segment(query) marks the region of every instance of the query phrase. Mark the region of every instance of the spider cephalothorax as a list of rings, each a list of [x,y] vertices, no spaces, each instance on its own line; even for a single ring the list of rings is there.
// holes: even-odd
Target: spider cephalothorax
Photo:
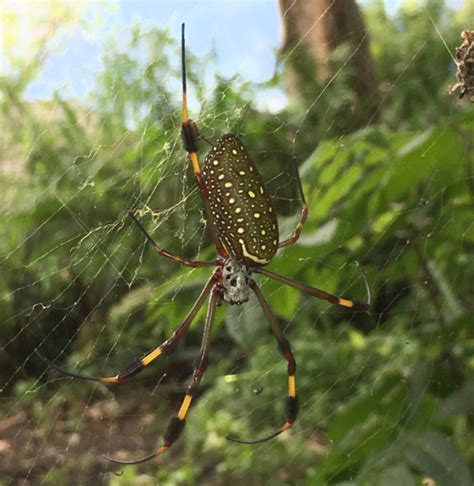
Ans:
[[[252,273],[250,269],[244,264],[232,258],[230,258],[223,263],[222,272],[222,297],[224,301],[232,305],[246,303],[249,299],[250,293],[250,289],[249,285]]]
[[[206,261],[192,260],[175,255],[160,247],[132,212],[128,213],[158,254],[180,264],[193,268],[214,267],[214,271],[184,319],[168,339],[123,371],[111,376],[89,376],[68,372],[50,362],[51,366],[69,376],[105,383],[120,383],[139,372],[167,351],[183,337],[205,302],[209,301],[199,358],[193,376],[179,410],[171,420],[164,434],[162,445],[152,453],[138,460],[124,461],[105,456],[108,460],[121,464],[138,464],[161,455],[175,442],[183,430],[188,412],[206,367],[216,309],[222,301],[232,304],[241,304],[248,301],[251,292],[255,295],[269,324],[283,356],[287,363],[288,387],[285,410],[286,422],[273,433],[257,440],[243,440],[236,438],[226,437],[235,442],[253,444],[266,441],[289,429],[295,422],[298,411],[298,399],[296,391],[296,362],[290,345],[261,289],[252,277],[252,273],[258,273],[318,298],[353,310],[366,311],[370,309],[370,292],[368,288],[369,304],[342,298],[263,268],[270,263],[277,251],[296,242],[306,221],[308,210],[300,180],[296,169],[296,175],[303,206],[299,222],[294,231],[288,238],[280,240],[276,215],[270,198],[256,166],[241,141],[234,134],[225,134],[214,142],[199,134],[197,125],[188,118],[185,57],[184,23],[182,29],[182,66],[183,112],[182,134],[185,147],[192,165],[218,255],[214,260]],[[197,152],[200,138],[212,146],[201,169]]]

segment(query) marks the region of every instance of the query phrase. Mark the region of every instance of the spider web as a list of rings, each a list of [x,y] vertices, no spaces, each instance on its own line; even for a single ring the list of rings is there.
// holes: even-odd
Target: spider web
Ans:
[[[116,468],[100,458],[102,453],[122,458],[138,457],[155,449],[170,417],[176,413],[199,349],[204,308],[181,345],[139,375],[117,388],[67,378],[46,366],[35,353],[36,349],[69,371],[96,375],[113,374],[165,339],[185,315],[209,275],[209,269],[188,270],[159,258],[126,216],[132,207],[160,245],[186,257],[213,258],[204,212],[180,139],[179,38],[132,28],[132,52],[128,58],[119,46],[108,53],[109,68],[91,100],[70,102],[60,95],[49,101],[33,103],[32,135],[23,146],[8,129],[4,134],[2,272],[2,363],[0,436],[2,484],[60,484],[72,479],[79,484],[157,484],[191,484],[206,477],[209,485],[255,473],[255,484],[271,482],[274,473],[282,484],[296,465],[316,463],[332,447],[323,432],[337,419],[340,408],[359,390],[361,379],[375,369],[380,375],[370,389],[375,401],[384,397],[383,376],[410,364],[419,351],[410,334],[379,335],[366,342],[365,332],[383,326],[392,303],[411,291],[416,295],[414,308],[395,307],[391,319],[413,319],[408,329],[414,332],[419,314],[427,311],[423,279],[440,271],[422,251],[418,283],[402,277],[412,232],[420,240],[431,238],[433,225],[423,225],[423,206],[433,199],[440,208],[435,228],[447,225],[449,183],[438,189],[438,174],[427,178],[417,194],[418,207],[400,205],[391,220],[386,213],[377,220],[377,231],[361,245],[350,229],[357,224],[362,234],[375,222],[344,218],[344,202],[332,194],[334,187],[351,186],[361,175],[344,167],[361,138],[341,138],[338,155],[323,143],[319,147],[322,167],[334,160],[334,173],[317,171],[301,144],[314,111],[321,107],[322,133],[332,133],[331,113],[338,102],[324,96],[345,73],[358,47],[345,54],[347,60],[295,119],[267,111],[273,121],[267,137],[276,137],[292,125],[291,140],[273,151],[260,143],[250,146],[262,133],[250,123],[255,105],[264,113],[273,97],[283,96],[269,81],[260,84],[219,78],[215,52],[202,62],[193,55],[193,39],[189,39],[191,110],[202,131],[212,139],[229,130],[241,135],[262,172],[279,210],[281,239],[295,228],[301,206],[291,168],[266,163],[277,157],[297,160],[312,213],[332,204],[341,211],[307,224],[299,245],[274,260],[272,270],[338,294],[364,300],[364,288],[359,266],[344,249],[354,244],[354,252],[369,262],[369,278],[379,289],[390,288],[369,326],[366,317],[350,314],[260,278],[263,289],[295,349],[302,391],[298,424],[290,434],[254,449],[227,443],[225,436],[234,432],[259,438],[283,423],[287,386],[284,363],[257,303],[218,309],[210,359],[199,398],[194,402],[184,435],[162,459],[137,467]],[[438,311],[446,325],[462,315],[452,290],[464,276],[455,269],[449,284],[438,274],[448,312]],[[444,141],[451,122],[450,116],[434,134],[418,129],[411,132],[412,143],[428,156],[437,138]],[[407,87],[405,74],[413,69],[424,43],[420,40],[420,50],[411,53],[401,67],[400,74],[384,92],[386,99]],[[364,345],[385,348],[376,356],[368,352],[344,354],[340,342],[347,342],[356,350]],[[379,437],[380,430],[373,430],[351,450],[356,454]],[[422,392],[435,368],[429,365],[415,376]],[[428,10],[424,13],[443,48],[447,42]],[[402,432],[408,429],[411,408],[393,422]],[[367,153],[367,176],[379,160],[376,151]],[[461,168],[457,177],[462,183],[472,186],[472,173]],[[147,36],[165,46],[149,54],[153,42],[139,44]],[[229,2],[222,10],[230,17],[237,3]],[[153,59],[164,58],[170,63],[155,69]],[[406,470],[394,469],[395,478],[402,483]],[[381,241],[385,242],[385,259],[378,262]],[[340,482],[337,470],[327,476],[329,482]],[[383,467],[385,458],[373,456],[372,463]],[[461,152],[473,151],[467,136]],[[140,85],[139,72],[149,81],[149,88]],[[343,324],[329,330],[329,323],[339,318]],[[73,82],[62,77],[57,90]],[[54,146],[51,157],[37,154]],[[123,101],[132,95],[134,111]],[[14,116],[18,123],[26,116],[19,110]],[[469,241],[469,226],[459,239]],[[402,235],[387,243],[388,233]],[[120,125],[116,113],[126,110]],[[135,54],[137,65],[127,64]],[[223,471],[211,470],[219,462]],[[182,6],[173,13],[179,19]]]

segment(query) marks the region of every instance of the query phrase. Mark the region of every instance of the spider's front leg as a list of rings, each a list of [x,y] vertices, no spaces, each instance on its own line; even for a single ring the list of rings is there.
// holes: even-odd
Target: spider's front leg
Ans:
[[[319,299],[351,309],[355,311],[363,311],[370,312],[372,307],[372,297],[370,288],[364,272],[362,270],[362,276],[367,292],[367,303],[362,302],[339,297],[317,288],[309,286],[293,279],[273,272],[263,267],[260,267],[253,270],[256,272],[293,287]]]
[[[65,370],[49,360],[36,349],[36,354],[52,368],[67,376],[74,378],[105,383],[120,383],[129,378],[137,374],[161,355],[167,351],[183,337],[207,298],[214,284],[215,277],[212,275],[198,297],[193,306],[184,320],[173,332],[170,337],[159,346],[148,353],[142,358],[130,366],[124,371],[120,372],[113,376],[104,376],[106,377],[92,376],[75,373]]]
[[[297,417],[299,406],[298,398],[296,394],[296,383],[295,379],[296,367],[296,362],[289,342],[283,333],[263,293],[257,285],[252,279],[249,284],[256,296],[270,324],[273,333],[278,343],[278,347],[288,364],[288,395],[285,408],[286,416],[286,422],[278,430],[263,438],[254,440],[245,440],[230,436],[226,438],[231,441],[242,444],[256,444],[265,442],[275,437],[292,427]]]
[[[177,440],[184,428],[187,414],[193,398],[200,384],[207,362],[211,339],[216,308],[220,298],[220,291],[216,285],[214,285],[211,294],[201,346],[198,364],[194,371],[192,380],[187,389],[187,391],[180,408],[176,416],[172,418],[164,434],[162,445],[157,450],[146,456],[137,460],[123,461],[103,455],[106,459],[112,462],[120,464],[139,464],[161,455]]]

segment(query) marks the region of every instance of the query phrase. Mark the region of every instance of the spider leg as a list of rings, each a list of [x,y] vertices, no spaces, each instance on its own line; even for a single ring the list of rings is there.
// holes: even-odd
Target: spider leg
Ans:
[[[201,134],[201,138],[208,144],[211,146],[214,146],[215,144],[215,142],[206,136]]]
[[[142,358],[133,364],[124,371],[120,372],[113,376],[105,377],[91,376],[69,372],[58,366],[43,356],[40,352],[36,350],[36,354],[52,368],[67,376],[84,380],[95,381],[103,383],[120,383],[126,379],[139,373],[159,356],[164,353],[182,338],[193,321],[209,294],[214,284],[214,276],[211,276],[206,285],[198,297],[190,311],[184,320],[173,332],[170,337],[159,346],[148,353]]]
[[[205,324],[198,363],[193,373],[193,377],[187,389],[187,391],[177,415],[171,419],[164,434],[162,445],[157,450],[146,456],[137,460],[125,461],[120,460],[104,455],[104,458],[112,462],[120,464],[137,464],[145,462],[162,454],[176,441],[184,428],[185,424],[185,419],[195,393],[198,388],[206,367],[210,345],[216,308],[220,298],[218,291],[215,286],[212,290]]]
[[[289,246],[297,242],[303,229],[305,223],[307,219],[309,210],[304,193],[301,181],[296,163],[293,160],[293,164],[297,181],[298,188],[303,205],[299,221],[292,235],[287,239],[279,243],[278,248],[280,249],[284,247]]]
[[[312,287],[285,276],[280,275],[270,271],[267,268],[259,267],[251,270],[291,286],[306,293],[322,300],[358,311],[365,311],[369,312],[371,310],[372,300],[370,289],[367,279],[364,272],[361,273],[367,290],[368,298],[368,302],[364,303],[356,300],[351,300],[338,297],[320,289]]]
[[[131,211],[128,214],[129,216],[139,228],[145,236],[147,240],[161,256],[168,258],[178,263],[191,267],[195,268],[202,267],[209,267],[218,265],[218,260],[206,261],[190,260],[173,254],[168,251],[161,248],[147,231],[144,227]]]
[[[185,149],[192,164],[194,174],[200,193],[200,195],[205,207],[206,214],[210,229],[212,238],[218,252],[222,256],[228,256],[222,244],[215,234],[212,213],[209,203],[209,198],[205,187],[201,179],[201,170],[197,153],[198,147],[198,143],[200,136],[197,126],[194,121],[188,117],[187,96],[186,66],[185,45],[185,25],[183,22],[181,36],[181,54],[182,76],[182,85],[183,105],[182,110],[183,118],[181,131]],[[211,140],[203,137],[205,141],[213,145]]]
[[[298,398],[296,394],[296,384],[295,380],[296,366],[296,362],[290,345],[283,333],[263,293],[254,281],[251,281],[249,285],[255,294],[271,326],[272,331],[278,343],[278,347],[288,364],[288,395],[285,408],[287,420],[283,426],[273,433],[260,439],[252,440],[244,440],[235,437],[227,436],[230,441],[242,444],[256,444],[265,442],[275,437],[292,427],[296,419],[298,412]]]

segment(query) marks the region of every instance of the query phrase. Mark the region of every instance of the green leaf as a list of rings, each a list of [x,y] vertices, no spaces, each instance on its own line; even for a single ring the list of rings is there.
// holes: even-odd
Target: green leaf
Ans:
[[[468,466],[457,448],[448,440],[446,436],[435,430],[429,430],[422,433],[412,434],[405,438],[403,446],[405,450],[404,454],[406,459],[419,473],[430,477],[434,479],[439,486],[470,486],[472,482],[471,474]]]
[[[439,406],[436,416],[440,419],[447,419],[457,415],[465,414],[474,411],[474,378],[471,378],[466,381],[460,390],[454,392],[442,401]]]
[[[357,484],[363,486],[418,486],[419,484],[417,479],[411,470],[405,464],[401,463],[387,466],[382,457],[376,468],[366,471],[357,477]]]

